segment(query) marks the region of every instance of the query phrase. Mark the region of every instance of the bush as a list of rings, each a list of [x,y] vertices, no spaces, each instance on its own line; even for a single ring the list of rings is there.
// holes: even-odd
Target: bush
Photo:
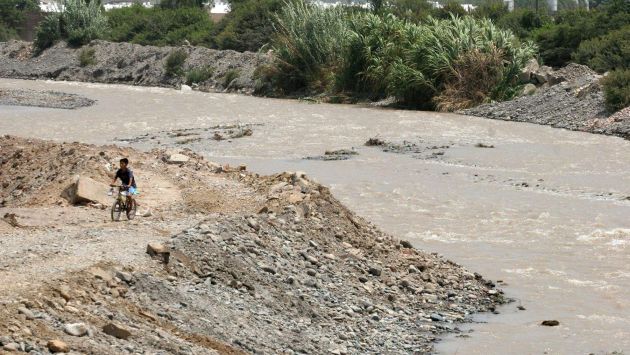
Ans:
[[[287,4],[281,11],[276,20],[276,35],[273,46],[276,57],[277,78],[276,82],[278,87],[289,92],[305,88],[317,91],[322,91],[334,84],[334,68],[339,67],[344,58],[352,34],[344,10],[340,7],[324,9],[300,1]]]
[[[496,23],[500,28],[511,30],[518,38],[525,39],[532,39],[532,32],[535,30],[551,23],[552,19],[548,15],[537,13],[533,10],[529,9],[515,9],[515,10],[504,15],[497,19]]]
[[[510,13],[509,12],[507,7],[503,0],[485,0],[476,8],[472,12],[473,15],[478,18],[487,18],[496,21]]]
[[[492,92],[502,80],[502,69],[504,57],[502,51],[495,48],[490,49],[488,52],[483,52],[476,48],[461,54],[453,64],[453,74],[446,78],[443,86],[443,90],[433,99],[439,111],[454,111],[471,107],[487,101]]]
[[[387,6],[387,11],[392,14],[399,18],[408,20],[414,22],[418,22],[423,20],[432,15],[433,11],[433,6],[428,1],[406,0],[390,0],[388,8]]]
[[[213,43],[213,34],[214,25],[205,9],[194,7],[186,7],[174,9],[146,8],[140,5],[134,5],[126,8],[110,10],[107,14],[111,28],[107,39],[116,42],[127,42],[145,45],[166,46],[173,46],[184,45],[186,40],[193,45],[211,47]]]
[[[107,19],[101,6],[100,1],[90,0],[65,0],[64,4],[65,6],[62,13],[61,29],[65,39],[67,39],[69,44],[76,46],[80,46],[86,44],[95,39],[101,38],[108,29]]]
[[[583,9],[563,11],[559,12],[552,23],[542,27],[534,32],[534,38],[540,48],[540,56],[545,64],[557,67],[566,65],[572,58],[573,53],[577,50],[581,42],[601,36],[630,24],[630,3],[623,0],[611,0],[591,12]]]
[[[179,49],[172,52],[167,56],[166,61],[164,66],[166,75],[171,77],[174,76],[181,76],[183,73],[183,66],[188,56],[188,54],[183,49]]]
[[[240,73],[238,70],[232,69],[227,71],[223,78],[223,87],[227,88],[233,81],[239,77]]]
[[[37,52],[40,52],[53,44],[57,41],[63,39],[67,40],[70,45],[80,46],[88,43],[92,40],[100,38],[108,29],[107,19],[101,6],[99,1],[75,0],[65,0],[62,12],[49,14],[40,24],[37,31],[35,41],[35,48]]]
[[[257,51],[264,45],[270,42],[273,32],[273,19],[275,14],[281,10],[284,0],[260,0],[257,1],[231,2],[232,10],[218,23],[215,41],[216,45],[219,49],[230,49],[240,51]]]
[[[188,85],[197,84],[205,81],[212,77],[212,75],[214,72],[214,68],[209,66],[201,68],[196,68],[189,70],[186,74],[186,84]]]
[[[536,47],[529,42],[522,44],[508,31],[499,29],[489,19],[479,20],[469,16],[442,20],[429,17],[423,23],[417,24],[402,20],[390,14],[383,16],[362,12],[346,13],[341,9],[322,9],[303,4],[289,5],[278,18],[279,35],[274,43],[277,58],[274,71],[269,71],[278,78],[275,82],[285,90],[292,88],[327,94],[348,90],[354,95],[377,97],[394,96],[402,103],[416,107],[449,109],[456,106],[469,106],[483,101],[510,99],[517,91],[517,77],[525,63],[535,55]],[[458,95],[454,97],[455,90],[471,90]],[[445,89],[450,92],[440,96]]]
[[[0,41],[3,37],[9,39],[17,36],[17,31],[21,30],[21,26],[23,26],[26,14],[30,12],[35,12],[39,11],[39,8],[37,0],[0,0]]]
[[[15,30],[8,27],[1,22],[0,23],[0,42],[2,42],[17,38],[17,33]]]
[[[84,47],[79,53],[79,63],[81,67],[91,66],[92,65],[96,64],[95,50],[96,49],[88,47]]]
[[[36,54],[51,46],[56,42],[62,39],[61,22],[61,13],[51,13],[42,20],[38,26],[36,34],[34,41],[34,49]]]
[[[445,86],[467,88],[480,91],[476,93],[461,93],[462,97],[471,98],[485,97],[482,99],[503,100],[512,98],[516,93],[518,73],[535,52],[535,46],[530,43],[521,44],[510,32],[499,29],[488,19],[478,20],[471,17],[458,18],[454,17],[448,20],[439,20],[431,18],[423,25],[400,24],[402,40],[394,39],[377,50],[370,52],[366,74],[373,82],[380,81],[386,83],[385,94],[397,97],[401,101],[409,105],[427,107],[446,101],[441,99],[437,103],[433,97],[440,95]],[[480,82],[489,78],[494,78],[488,85],[478,89],[467,86],[460,86],[463,80]],[[496,66],[479,71],[466,67],[467,63],[476,67],[475,59],[487,64]],[[480,102],[470,99],[471,104]],[[447,108],[442,103],[439,108]],[[401,48],[396,48],[397,42]]]
[[[467,11],[462,7],[458,1],[454,0],[449,0],[444,4],[442,8],[433,9],[432,16],[441,19],[448,19],[454,16],[457,17],[463,17],[468,15]]]
[[[604,90],[606,106],[610,112],[615,112],[624,108],[630,106],[630,69],[621,69],[612,71],[604,78],[602,82]]]
[[[581,42],[577,51],[573,54],[573,58],[576,62],[587,65],[593,69],[601,73],[616,69],[630,69],[630,24],[619,30],[611,32],[601,37]]]

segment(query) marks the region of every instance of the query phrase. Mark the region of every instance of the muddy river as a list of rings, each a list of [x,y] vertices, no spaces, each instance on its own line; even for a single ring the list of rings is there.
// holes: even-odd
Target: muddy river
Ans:
[[[493,280],[502,280],[501,288],[517,301],[499,309],[500,314],[476,316],[479,323],[463,326],[465,337],[448,337],[436,347],[443,354],[604,354],[616,351],[630,352],[630,141],[527,124],[497,121],[446,114],[378,109],[358,106],[314,104],[296,101],[267,99],[233,95],[122,86],[34,81],[0,80],[0,88],[50,89],[81,94],[98,101],[95,106],[76,110],[0,106],[0,133],[80,142],[130,144],[144,149],[157,144],[196,149],[214,161],[248,165],[247,169],[268,174],[284,170],[300,170],[331,187],[335,195],[352,209],[390,233],[411,240],[419,248],[441,254]],[[220,141],[208,139],[178,145],[175,139],[150,138],[158,131],[180,129],[202,129],[220,124],[254,124],[252,136]],[[363,145],[369,137],[378,137],[389,142],[414,142],[423,151],[410,154],[391,153]],[[323,154],[326,150],[354,148],[359,153],[344,161],[306,160],[302,158]],[[133,143],[115,140],[148,134],[146,139]],[[540,327],[541,320],[559,320],[559,327]],[[479,142],[495,148],[478,148]]]

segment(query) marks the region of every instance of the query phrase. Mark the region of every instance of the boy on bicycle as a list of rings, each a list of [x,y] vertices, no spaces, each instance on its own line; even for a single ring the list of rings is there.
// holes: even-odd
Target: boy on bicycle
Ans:
[[[131,195],[135,195],[138,193],[135,178],[132,171],[128,168],[129,160],[126,158],[122,158],[119,163],[120,165],[120,169],[118,169],[112,182],[112,186],[116,185],[115,184],[117,179],[120,179],[124,188],[127,188],[129,193],[128,198],[129,200],[131,197]]]

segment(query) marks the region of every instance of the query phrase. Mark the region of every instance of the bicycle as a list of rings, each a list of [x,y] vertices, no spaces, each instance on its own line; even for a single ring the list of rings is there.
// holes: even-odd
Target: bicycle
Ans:
[[[112,188],[117,187],[119,190],[116,198],[111,208],[111,215],[112,221],[120,221],[122,211],[125,211],[128,220],[134,219],[137,209],[137,205],[135,200],[129,191],[129,187],[124,185],[111,185]],[[110,190],[110,194],[113,193],[113,189]]]

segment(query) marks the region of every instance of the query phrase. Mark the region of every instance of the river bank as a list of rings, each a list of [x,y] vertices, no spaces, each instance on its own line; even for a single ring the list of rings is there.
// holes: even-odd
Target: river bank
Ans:
[[[162,47],[144,46],[126,43],[115,43],[99,40],[81,48],[70,48],[62,41],[33,58],[31,44],[27,42],[13,41],[0,43],[0,78],[36,79],[125,84],[132,85],[177,88],[188,83],[193,89],[205,92],[234,92],[247,95],[264,94],[268,89],[256,73],[258,67],[271,62],[271,54],[214,50],[202,47]],[[599,134],[614,135],[630,140],[630,116],[626,114],[611,115],[605,108],[602,88],[599,82],[601,76],[584,66],[572,64],[557,71],[545,71],[531,74],[532,82],[537,82],[540,87],[536,88],[530,83],[528,92],[510,101],[485,104],[458,113],[486,118],[548,125],[554,127]],[[169,74],[166,65],[169,54],[181,49],[187,54],[179,75]],[[195,83],[191,83],[189,76],[194,70],[198,76]],[[91,51],[91,58],[80,60],[85,50]]]
[[[19,182],[7,174],[1,174],[0,242],[5,252],[0,257],[0,275],[5,286],[0,291],[0,344],[5,350],[42,351],[54,340],[74,351],[89,353],[165,351],[205,353],[244,353],[277,352],[350,354],[372,352],[429,353],[438,335],[457,331],[459,324],[470,320],[473,313],[495,310],[504,300],[502,293],[489,281],[440,256],[415,249],[409,242],[387,235],[340,204],[325,187],[314,182],[300,172],[263,176],[209,162],[190,150],[139,152],[128,148],[57,143],[6,136],[0,139],[3,172],[9,166],[21,170]],[[119,156],[130,156],[141,189],[140,208],[152,210],[129,222],[108,222],[108,208],[96,202],[74,206],[61,197],[73,175],[88,176],[98,183],[106,183]]]
[[[266,63],[269,59],[266,55],[249,52],[223,51],[210,49],[203,47],[164,47],[144,46],[127,43],[115,43],[98,40],[79,48],[70,47],[65,42],[60,42],[36,56],[32,56],[32,43],[18,41],[0,42],[0,77],[8,78],[74,81],[160,87],[179,88],[187,82],[187,74],[196,69],[205,71],[202,80],[189,84],[199,91],[214,92],[235,92],[252,95],[256,88],[254,73],[259,65]],[[181,73],[174,75],[168,72],[166,63],[170,54],[179,50],[185,52],[185,59],[180,68],[174,68]]]

